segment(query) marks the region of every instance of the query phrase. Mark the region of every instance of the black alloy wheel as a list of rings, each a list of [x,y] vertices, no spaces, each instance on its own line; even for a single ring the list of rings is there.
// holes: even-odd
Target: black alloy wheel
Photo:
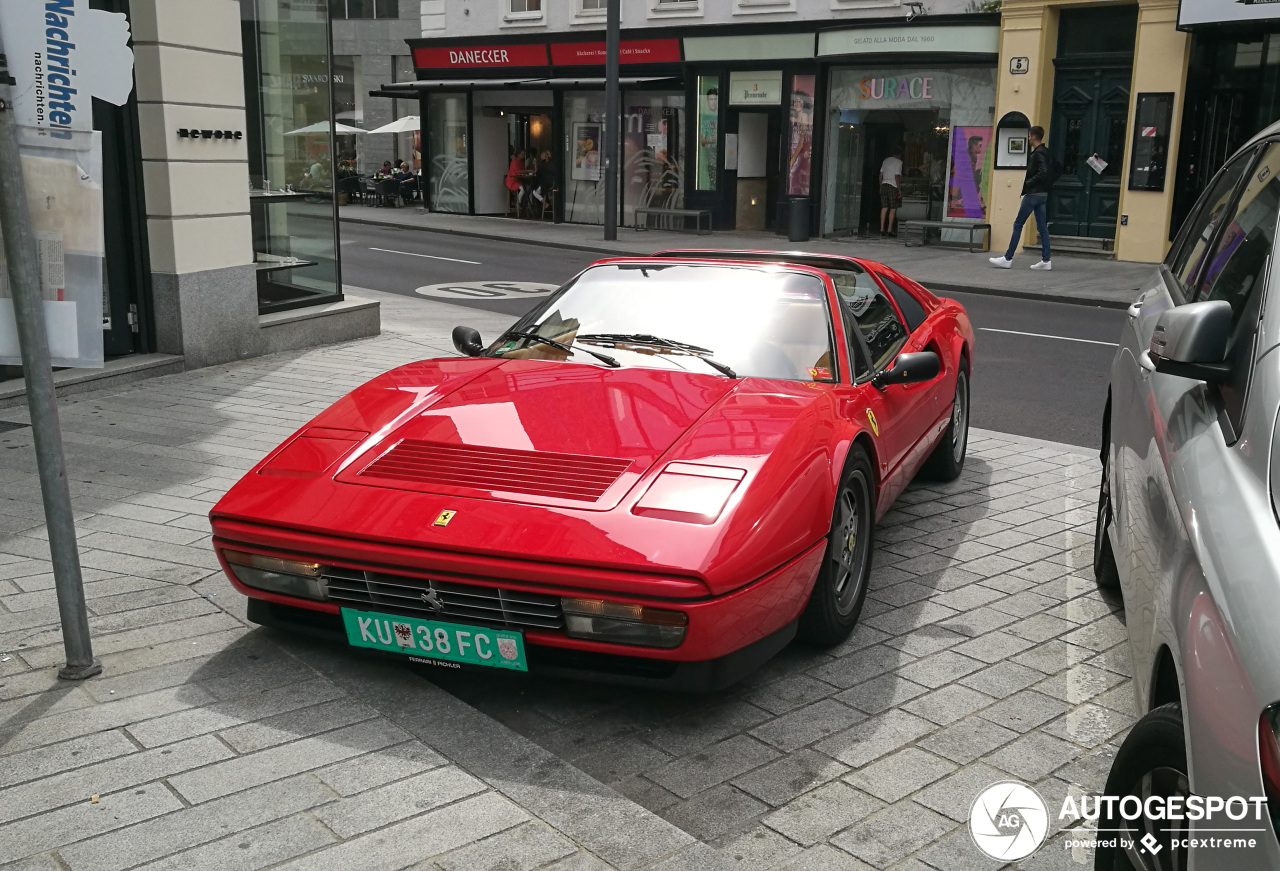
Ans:
[[[855,444],[850,451],[836,496],[826,551],[814,588],[800,620],[797,637],[814,644],[831,645],[841,642],[851,633],[861,612],[869,584],[874,530],[874,479],[871,462],[864,448]]]
[[[950,422],[941,440],[927,459],[921,471],[929,478],[941,481],[953,481],[962,473],[967,451],[969,429],[970,403],[969,370],[962,358],[957,374],[956,385]]]
[[[1188,850],[1182,844],[1188,835],[1186,822],[1149,819],[1144,813],[1135,820],[1126,820],[1114,809],[1125,796],[1132,796],[1144,803],[1154,795],[1165,799],[1178,795],[1184,800],[1191,794],[1180,704],[1170,703],[1155,709],[1139,720],[1121,746],[1112,765],[1104,791],[1105,795],[1118,798],[1111,813],[1102,812],[1098,819],[1098,837],[1101,843],[1116,838],[1116,846],[1100,846],[1095,853],[1095,871],[1183,871],[1187,868]]]

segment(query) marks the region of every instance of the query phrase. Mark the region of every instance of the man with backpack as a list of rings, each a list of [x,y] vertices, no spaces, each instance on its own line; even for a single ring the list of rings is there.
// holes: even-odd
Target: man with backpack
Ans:
[[[991,265],[1000,268],[1010,268],[1027,219],[1034,214],[1042,252],[1041,261],[1031,265],[1032,269],[1048,271],[1052,269],[1046,204],[1049,191],[1060,174],[1060,169],[1043,143],[1044,131],[1041,126],[1032,126],[1028,132],[1028,142],[1031,148],[1028,158],[1021,202],[1013,227],[1012,237],[1005,255],[990,258]]]

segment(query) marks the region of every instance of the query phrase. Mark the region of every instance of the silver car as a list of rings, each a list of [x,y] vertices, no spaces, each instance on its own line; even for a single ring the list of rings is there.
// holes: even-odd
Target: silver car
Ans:
[[[1118,587],[1123,596],[1139,710],[1144,711],[1115,758],[1104,793],[1115,796],[1183,796],[1173,806],[1204,808],[1205,797],[1246,799],[1248,810],[1239,820],[1239,802],[1204,819],[1151,819],[1145,812],[1127,820],[1111,802],[1099,822],[1099,839],[1117,841],[1095,851],[1096,869],[1280,869],[1280,745],[1280,521],[1280,278],[1275,241],[1280,205],[1280,127],[1278,123],[1253,139],[1218,172],[1186,221],[1166,258],[1132,307],[1114,362],[1103,427],[1102,476],[1095,543],[1095,572],[1101,586]]]

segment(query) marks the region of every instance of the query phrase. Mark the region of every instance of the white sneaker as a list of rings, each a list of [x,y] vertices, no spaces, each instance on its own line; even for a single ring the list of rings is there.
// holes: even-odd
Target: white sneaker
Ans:
[[[1031,265],[1031,269],[1037,270],[1052,271],[1052,266],[1051,261],[1046,260],[1042,260]]]
[[[999,256],[995,257],[989,258],[989,262],[994,266],[998,268],[1004,268],[1006,269],[1011,268],[1012,262],[1011,260],[1007,259],[1003,256]]]

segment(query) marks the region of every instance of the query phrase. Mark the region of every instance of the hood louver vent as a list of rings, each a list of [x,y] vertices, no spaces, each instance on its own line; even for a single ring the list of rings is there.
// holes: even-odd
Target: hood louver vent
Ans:
[[[631,461],[580,455],[447,445],[406,438],[360,472],[359,477],[402,481],[424,486],[431,485],[526,494],[584,501],[597,501],[629,466]]]

